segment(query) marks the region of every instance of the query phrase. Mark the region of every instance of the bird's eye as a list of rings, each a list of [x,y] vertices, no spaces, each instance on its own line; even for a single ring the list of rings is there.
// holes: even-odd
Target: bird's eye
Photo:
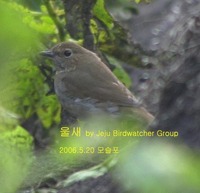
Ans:
[[[64,56],[67,58],[71,56],[72,54],[72,50],[70,49],[66,49],[64,52]]]

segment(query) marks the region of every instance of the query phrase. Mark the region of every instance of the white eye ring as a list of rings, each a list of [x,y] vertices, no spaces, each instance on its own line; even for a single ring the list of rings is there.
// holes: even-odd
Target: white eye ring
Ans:
[[[64,53],[63,53],[66,58],[69,58],[72,54],[72,50],[70,49],[65,49]]]

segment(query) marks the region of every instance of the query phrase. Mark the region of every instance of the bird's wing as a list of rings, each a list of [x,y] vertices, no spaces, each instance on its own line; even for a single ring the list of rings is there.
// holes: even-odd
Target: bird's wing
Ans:
[[[78,66],[76,70],[69,72],[64,76],[62,81],[71,96],[79,98],[89,97],[98,100],[102,102],[106,102],[109,101],[121,106],[138,106],[139,104],[138,100],[134,97],[130,91],[119,81],[106,65],[99,60],[97,63],[96,59],[94,64],[94,62],[86,66],[82,65]]]

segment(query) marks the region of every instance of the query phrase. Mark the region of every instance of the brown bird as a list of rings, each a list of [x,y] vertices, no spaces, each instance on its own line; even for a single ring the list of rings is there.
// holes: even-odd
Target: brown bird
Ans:
[[[57,44],[50,50],[41,52],[41,54],[48,57],[53,59],[55,66],[56,71],[54,83],[56,93],[60,101],[62,106],[66,109],[73,115],[79,118],[98,113],[120,114],[125,109],[130,109],[135,115],[140,117],[144,119],[149,123],[153,120],[153,116],[146,111],[140,104],[136,98],[117,78],[111,71],[101,60],[97,55],[90,51],[76,44],[71,42]]]

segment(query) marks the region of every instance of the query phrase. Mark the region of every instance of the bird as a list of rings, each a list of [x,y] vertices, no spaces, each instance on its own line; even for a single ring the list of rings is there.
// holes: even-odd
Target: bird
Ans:
[[[61,106],[69,112],[74,116],[78,118],[83,118],[92,115],[104,113],[108,114],[117,115],[127,111],[129,109],[134,115],[144,119],[146,122],[150,123],[154,118],[141,104],[140,102],[113,73],[101,60],[96,54],[89,50],[73,42],[63,42],[56,45],[52,48],[48,50],[41,52],[41,55],[52,59],[55,65],[55,71],[54,84],[55,92],[61,104]]]

